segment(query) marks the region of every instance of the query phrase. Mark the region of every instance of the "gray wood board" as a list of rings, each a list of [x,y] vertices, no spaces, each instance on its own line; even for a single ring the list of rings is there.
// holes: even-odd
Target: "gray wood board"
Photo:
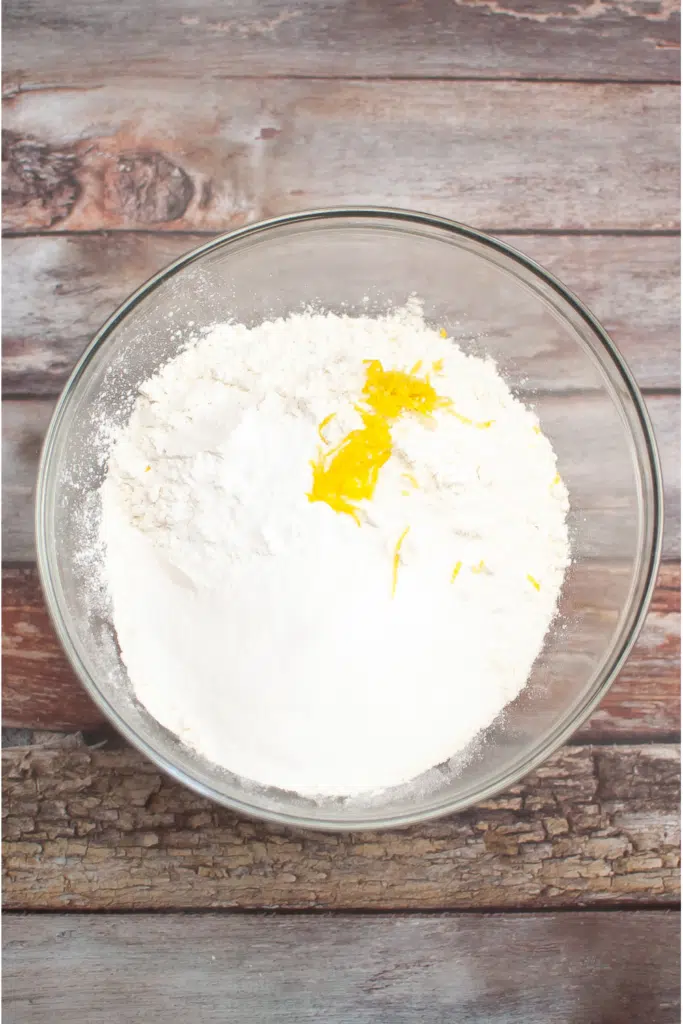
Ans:
[[[633,484],[630,465],[625,460],[621,424],[597,395],[551,395],[532,400],[542,425],[560,454],[560,470],[569,487],[574,518],[581,530],[574,554],[589,557],[612,558],[630,557],[632,548],[632,502]],[[10,562],[32,562],[35,557],[33,515],[35,484],[40,447],[54,404],[50,399],[7,400],[3,404],[3,558]],[[654,425],[663,465],[665,486],[665,558],[677,559],[680,553],[680,395],[648,395],[647,402]],[[597,445],[601,456],[587,459],[586,453],[596,454]]]
[[[214,75],[424,76],[676,79],[679,75],[679,6],[675,1],[606,3],[508,0],[417,0],[411,3],[389,0],[369,5],[365,0],[341,0],[337,3],[302,0],[284,5],[276,0],[176,0],[143,4],[119,0],[115,17],[105,0],[73,0],[66,11],[54,0],[9,0],[4,11],[4,73],[9,88],[47,82],[69,86],[100,81],[103,74],[173,75],[193,79]]]
[[[220,231],[268,216],[312,207],[371,204],[419,208],[480,227],[496,229],[669,229],[678,227],[679,95],[677,87],[642,84],[575,84],[542,82],[262,80],[204,82],[175,79],[106,80],[93,89],[43,89],[18,93],[5,101],[4,227],[17,231],[147,228]]]
[[[4,724],[25,729],[88,730],[102,726],[103,714],[89,697],[68,662],[49,618],[35,566],[3,569],[2,647],[3,655],[2,715]],[[658,581],[641,634],[624,667],[594,713],[573,736],[573,742],[611,742],[637,739],[668,740],[680,730],[680,565],[664,562],[660,568]],[[572,577],[576,593],[573,608],[584,607],[583,622],[604,629],[605,589],[615,580],[623,579],[624,570],[612,565],[608,574],[599,576],[600,602],[594,602],[595,580],[582,588],[577,570]],[[585,636],[580,642],[584,654]]]
[[[4,1024],[72,1024],[80,1019],[93,1024],[161,1024],[190,1019],[199,1024],[317,1022],[328,1024],[444,1024],[451,1021],[493,1024],[617,1024],[676,1024],[679,1020],[679,913],[635,910],[616,914],[600,912],[428,916],[262,915],[5,915],[3,920]]]
[[[503,793],[461,813],[400,830],[329,834],[247,820],[179,786],[133,749],[91,749],[75,746],[3,749],[3,896],[6,909],[61,910],[124,910],[237,908],[334,909],[478,909],[651,903],[676,904],[680,897],[680,749],[674,744],[563,747],[526,778]]]
[[[3,387],[6,394],[34,396],[55,394],[61,389],[76,360],[103,322],[130,293],[165,265],[206,241],[205,235],[118,232],[98,235],[32,236],[8,239],[4,241],[3,282],[4,311],[3,332]],[[679,285],[680,281],[679,239],[669,236],[572,236],[534,235],[502,237],[552,271],[585,302],[602,322],[629,363],[641,387],[670,389],[680,385]],[[548,390],[581,387],[586,364],[578,348],[559,348],[550,355],[547,347],[530,346],[525,353],[523,336],[516,339],[518,370],[527,374],[532,385]]]

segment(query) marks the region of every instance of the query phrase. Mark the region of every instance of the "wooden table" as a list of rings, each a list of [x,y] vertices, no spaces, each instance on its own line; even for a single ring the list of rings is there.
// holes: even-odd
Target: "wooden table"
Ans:
[[[4,779],[5,1019],[9,1024],[156,1021],[497,1022],[669,1022],[678,1021],[678,705],[680,549],[678,279],[678,21],[676,0],[564,3],[560,0],[303,0],[287,5],[269,0],[121,0],[117,3],[8,0],[5,6],[4,271]],[[593,718],[545,766],[501,796],[460,815],[399,832],[332,836],[258,824],[211,805],[177,786],[111,734],[74,679],[48,622],[35,571],[31,510],[38,449],[56,396],[80,351],[113,307],[155,270],[212,234],[274,213],[339,203],[394,204],[445,214],[508,239],[555,272],[594,309],[621,348],[645,393],[658,436],[667,490],[664,560],[649,617],[631,660]]]

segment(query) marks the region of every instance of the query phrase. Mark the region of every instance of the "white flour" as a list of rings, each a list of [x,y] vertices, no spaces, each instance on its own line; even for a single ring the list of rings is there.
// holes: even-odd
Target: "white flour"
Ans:
[[[258,326],[218,325],[144,384],[128,424],[115,441],[101,495],[106,580],[122,655],[137,696],[156,719],[213,762],[252,780],[311,795],[356,794],[404,783],[463,749],[523,689],[553,616],[569,557],[566,488],[556,475],[556,458],[533,413],[513,397],[492,363],[466,355],[423,321],[417,306],[380,320],[305,313]],[[372,498],[354,502],[354,515],[336,511],[324,501],[310,501],[314,462],[362,426],[360,414],[369,359],[424,379],[453,404],[423,416],[408,412],[391,420],[391,456],[379,470]]]

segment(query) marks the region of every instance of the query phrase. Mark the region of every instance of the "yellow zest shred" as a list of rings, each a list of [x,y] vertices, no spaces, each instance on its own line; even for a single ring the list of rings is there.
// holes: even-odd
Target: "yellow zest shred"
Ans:
[[[151,470],[151,466],[149,465],[147,465],[145,469],[145,472],[149,472]]]
[[[540,591],[540,584],[532,575],[528,574],[527,579],[537,591]]]
[[[445,328],[441,328],[439,332],[440,337],[446,339],[448,336],[447,332]]]
[[[457,577],[462,567],[462,561],[458,561],[455,566],[452,572],[451,579],[451,583],[453,583]]]
[[[473,426],[478,429],[485,429],[491,427],[495,420],[481,421],[477,422],[468,417],[464,416],[456,411],[452,407],[446,410],[463,424]]]
[[[332,420],[335,417],[336,413],[331,413],[322,420],[318,427],[318,434],[325,445],[329,443],[323,433],[324,429]]]
[[[553,479],[552,484],[551,486],[555,486],[559,484],[561,482],[561,478],[559,473],[558,472]]]
[[[404,472],[401,476],[405,479],[412,485],[412,487],[417,489],[419,486],[418,482],[416,478],[413,474],[408,472]]]
[[[422,360],[418,360],[410,370],[410,376],[418,374],[422,366]]]
[[[368,360],[366,364],[366,379],[362,392],[363,406],[357,407],[363,423],[362,428],[352,431],[336,446],[328,451],[320,451],[316,460],[311,463],[313,471],[312,485],[308,497],[310,502],[323,501],[336,511],[351,515],[360,524],[356,505],[359,501],[372,498],[377,482],[379,471],[388,460],[392,451],[391,424],[405,414],[414,414],[428,419],[435,410],[449,407],[450,399],[438,395],[427,376],[423,377],[397,370],[385,370],[379,360]],[[322,432],[331,417],[326,417],[318,427],[323,443],[328,444]]]
[[[536,434],[540,435],[541,434],[541,430],[539,426],[535,425],[533,426],[533,430]]]
[[[376,486],[379,471],[391,456],[391,436],[386,420],[378,414],[358,409],[364,426],[352,431],[335,447],[326,453],[320,451],[318,460],[312,462],[313,476],[311,491],[308,496],[310,501],[324,501],[335,511],[349,514],[360,524],[355,503],[372,497]]]
[[[432,369],[434,373],[439,374],[443,372],[444,364],[444,359],[437,359],[432,364]]]
[[[478,574],[486,571],[486,567],[484,562],[482,559],[477,565],[472,567],[471,570],[474,573]]]
[[[400,562],[400,552],[402,544],[406,536],[410,529],[408,525],[402,533],[399,538],[396,545],[393,558],[392,589],[392,596],[395,595],[398,574],[398,570]]]
[[[412,413],[426,417],[438,410],[450,406],[450,400],[437,394],[427,375],[423,377],[397,370],[385,370],[379,360],[371,360],[366,365],[366,379],[362,392],[365,403],[376,413],[383,416],[389,421],[393,421],[405,414]]]

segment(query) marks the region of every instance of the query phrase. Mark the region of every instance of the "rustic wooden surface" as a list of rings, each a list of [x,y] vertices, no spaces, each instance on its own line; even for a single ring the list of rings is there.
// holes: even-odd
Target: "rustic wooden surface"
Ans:
[[[95,728],[103,722],[101,712],[90,700],[70,667],[54,633],[44,602],[36,570],[32,567],[5,568],[3,575],[3,625],[4,681],[2,700],[3,721],[7,726],[28,728],[78,730]],[[595,713],[575,735],[575,741],[608,742],[632,738],[668,739],[680,730],[680,565],[665,564],[661,567],[657,587],[643,631],[624,669]]]
[[[182,254],[206,241],[205,235],[180,233],[111,232],[107,233],[16,237],[5,240],[3,274],[4,315],[3,386],[5,394],[16,396],[54,395],[60,390],[79,355],[110,313],[142,282]],[[678,294],[680,278],[679,239],[671,235],[541,235],[501,236],[558,275],[601,319],[643,387],[655,390],[678,388],[680,381]],[[578,354],[562,352],[552,364],[553,374],[540,374],[538,359],[530,359],[524,368],[537,385],[547,390],[572,387],[582,374]]]
[[[678,770],[680,613],[678,250],[679,3],[675,0],[404,0],[279,3],[275,0],[194,0],[106,5],[103,1],[8,0],[4,13],[3,223],[5,228],[4,449],[4,724],[27,727],[4,752],[5,902],[14,911],[49,909],[53,914],[5,915],[5,1017],[12,1022],[133,1021],[200,1020],[448,1021],[669,1023],[679,1019],[677,984],[678,915]],[[616,684],[575,740],[520,786],[465,814],[399,832],[328,837],[239,819],[179,788],[123,744],[106,741],[99,714],[76,684],[54,639],[36,582],[31,506],[38,451],[55,397],[84,345],[115,306],[152,272],[212,234],[269,215],[318,205],[392,204],[434,211],[500,235],[556,272],[605,322],[645,391],[662,454],[667,501],[665,561],[642,637]],[[580,367],[558,356],[553,375],[530,358],[527,377],[543,392],[581,388]],[[78,910],[206,910],[280,908],[279,914],[79,914]],[[601,434],[587,398],[571,414],[588,441]],[[343,914],[358,909],[451,909],[447,916]],[[86,739],[32,730],[84,729]],[[589,500],[600,500],[598,480],[586,483]]]
[[[399,831],[330,835],[248,821],[193,795],[161,774],[149,761],[130,749],[10,748],[3,751],[4,900],[6,909],[139,909],[264,908],[308,909],[499,908],[652,903],[676,905],[679,898],[679,747],[672,745],[565,747],[534,773],[502,795],[459,815]]]
[[[624,501],[630,499],[632,484],[631,468],[622,458],[622,427],[614,416],[606,420],[602,414],[604,407],[590,395],[551,395],[537,397],[533,404],[550,437],[564,442],[559,448],[565,457],[561,464],[563,475],[574,495],[573,510],[591,519],[591,532],[584,530],[575,543],[575,556],[629,558],[633,543],[630,526],[624,521]],[[4,559],[9,562],[32,562],[35,558],[33,519],[35,480],[42,441],[54,404],[51,398],[3,402],[3,488],[4,512],[2,530]],[[665,480],[665,514],[664,557],[677,560],[680,556],[680,398],[678,394],[649,394],[646,402],[655,427]],[[585,460],[581,455],[600,437],[605,469],[595,459]],[[610,463],[611,452],[617,452],[619,457]]]
[[[4,9],[4,28],[12,43],[4,52],[4,73],[8,91],[26,85],[99,83],[104,73],[124,79],[131,74],[229,78],[236,75],[367,77],[518,77],[679,80],[679,7],[673,0],[623,0],[615,3],[551,0],[530,4],[517,0],[418,0],[408,3],[392,0],[376,4],[353,0],[332,4],[306,0],[284,5],[274,0],[233,0],[228,5],[217,0],[188,0],[149,4],[120,0],[115,20],[104,4],[73,0],[66,12],[51,0],[26,3],[10,0]]]
[[[105,82],[92,89],[41,89],[18,93],[4,102],[4,226],[14,231],[144,228],[218,231],[277,213],[313,207],[360,203],[418,208],[493,229],[677,229],[679,99],[676,89],[667,85],[444,81],[233,80],[228,83],[146,79]]]
[[[70,1024],[81,1019],[93,1024],[162,1024],[187,1018],[213,1024],[239,1020],[240,1024],[299,1024],[303,1021],[324,1021],[328,1024],[399,1024],[485,1021],[489,1024],[545,1024],[549,1022],[677,1024],[680,1019],[677,960],[679,914],[646,910],[639,913],[512,914],[508,915],[413,915],[400,919],[368,915],[308,916],[134,915],[5,915],[4,991],[6,1024]]]

